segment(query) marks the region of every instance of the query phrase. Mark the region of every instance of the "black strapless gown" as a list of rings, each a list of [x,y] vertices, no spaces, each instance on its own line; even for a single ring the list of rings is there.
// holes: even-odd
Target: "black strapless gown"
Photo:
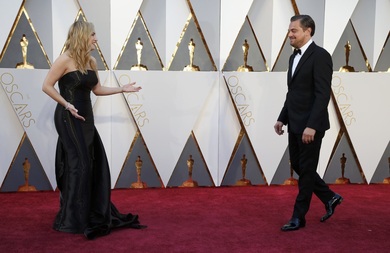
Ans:
[[[79,71],[70,72],[61,77],[58,83],[61,95],[78,109],[78,113],[86,119],[85,121],[74,118],[69,111],[59,104],[57,105],[54,118],[55,126],[59,136],[56,153],[56,177],[58,188],[60,192],[60,209],[55,219],[53,229],[60,231],[74,233],[84,233],[89,240],[97,236],[109,234],[112,228],[123,227],[142,228],[138,220],[138,216],[130,214],[121,214],[111,202],[110,198],[111,192],[110,171],[105,151],[99,135],[95,127],[92,106],[90,98],[91,89],[97,84],[98,80],[95,71],[89,70],[87,74],[83,74]]]

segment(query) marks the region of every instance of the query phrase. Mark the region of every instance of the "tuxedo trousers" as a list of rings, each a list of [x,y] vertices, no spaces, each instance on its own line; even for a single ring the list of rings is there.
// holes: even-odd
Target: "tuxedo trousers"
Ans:
[[[302,138],[302,134],[289,133],[289,148],[290,162],[293,169],[299,176],[298,183],[299,192],[296,198],[292,217],[297,218],[304,219],[307,212],[308,212],[313,193],[325,204],[332,198],[335,194],[318,174],[317,169],[322,141],[325,133],[323,132],[316,132],[314,139],[311,143],[307,144],[303,143]]]

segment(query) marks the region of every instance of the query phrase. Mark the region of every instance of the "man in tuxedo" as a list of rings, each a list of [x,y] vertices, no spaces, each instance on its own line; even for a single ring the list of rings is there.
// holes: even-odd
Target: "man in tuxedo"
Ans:
[[[297,230],[306,224],[305,216],[309,209],[313,192],[325,204],[326,214],[319,220],[323,222],[332,216],[337,205],[341,203],[343,199],[340,195],[334,193],[316,172],[318,163],[322,139],[326,130],[330,128],[328,112],[327,108],[330,100],[333,66],[330,54],[324,49],[316,45],[312,40],[315,30],[315,23],[309,15],[298,15],[291,18],[288,33],[290,44],[294,48],[294,54],[290,56],[288,75],[288,90],[284,104],[274,128],[277,134],[281,136],[284,132],[283,126],[287,124],[288,130],[289,151],[291,166],[299,176],[298,186],[299,191],[295,201],[292,217],[281,229],[285,231]]]

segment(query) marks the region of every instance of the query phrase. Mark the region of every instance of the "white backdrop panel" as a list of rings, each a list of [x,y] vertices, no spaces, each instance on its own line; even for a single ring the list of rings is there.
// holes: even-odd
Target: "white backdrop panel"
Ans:
[[[8,38],[11,29],[17,16],[18,12],[19,9],[23,1],[24,0],[16,0],[12,1],[6,0],[0,0],[0,22],[1,26],[0,33],[0,44],[1,48],[3,48]]]
[[[145,72],[129,71],[118,71],[114,71],[120,84],[124,84],[130,80],[136,80],[142,86],[142,90],[138,93],[131,93],[126,97],[131,111],[149,149],[152,158],[160,174],[162,180],[165,185],[167,184],[186,142],[192,131],[209,94],[213,86],[218,85],[219,76],[217,72],[172,72],[150,71]]]
[[[220,65],[218,69],[222,69],[227,59],[235,41],[238,34],[243,24],[252,4],[253,0],[244,0],[240,1],[230,0],[221,1],[221,18],[220,43],[221,41],[220,50]]]
[[[338,73],[334,75],[332,86],[342,117],[358,157],[364,173],[368,182],[370,181],[385,150],[390,140],[390,131],[387,130],[390,123],[390,119],[388,111],[390,107],[389,93],[390,73],[378,73],[374,75],[371,73],[355,73],[351,74],[345,73]]]
[[[286,72],[274,72],[276,73],[263,72],[243,73],[239,72],[224,73],[234,101],[238,109],[243,124],[246,129],[249,138],[268,182],[270,182],[278,166],[287,146],[287,135],[279,136],[276,134],[273,127],[276,121],[284,102],[287,90],[286,77]]]
[[[42,83],[47,74],[48,70],[32,70],[2,69],[14,77],[13,83],[16,84],[14,93],[8,93],[12,105],[16,115],[18,116],[20,123],[26,132],[37,155],[53,187],[55,184],[55,175],[54,166],[55,150],[57,139],[57,135],[55,130],[53,121],[54,111],[56,104],[52,99],[42,92]]]
[[[14,76],[5,69],[2,69],[0,73],[0,82],[2,87],[0,89],[0,99],[1,103],[0,110],[0,118],[3,119],[1,123],[0,134],[0,162],[0,182],[3,182],[4,179],[12,162],[22,137],[24,133],[24,130],[20,123],[18,116],[14,112],[13,106],[8,98],[14,96],[11,94],[16,94],[18,97],[18,85],[15,81]]]

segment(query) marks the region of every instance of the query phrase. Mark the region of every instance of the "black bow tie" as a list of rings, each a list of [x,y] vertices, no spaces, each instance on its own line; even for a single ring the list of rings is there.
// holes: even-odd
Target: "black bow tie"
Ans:
[[[301,54],[301,50],[299,49],[294,49],[294,54],[293,52],[294,56],[298,54],[302,55]]]

